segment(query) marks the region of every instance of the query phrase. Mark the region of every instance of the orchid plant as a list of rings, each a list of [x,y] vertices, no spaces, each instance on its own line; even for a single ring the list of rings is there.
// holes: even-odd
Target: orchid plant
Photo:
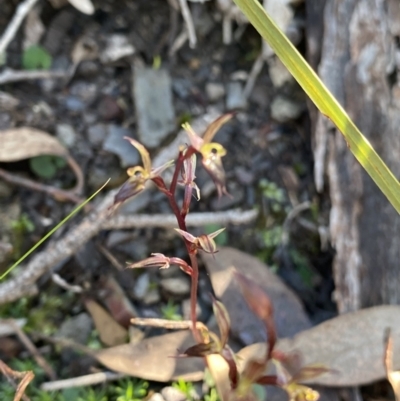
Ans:
[[[200,191],[195,182],[197,155],[201,155],[201,163],[214,182],[219,196],[228,195],[225,172],[221,159],[227,152],[221,144],[212,141],[218,130],[233,117],[233,112],[222,116],[209,125],[203,136],[199,136],[188,123],[182,125],[189,137],[190,145],[181,148],[176,162],[170,161],[157,168],[153,168],[149,154],[143,145],[131,138],[126,138],[140,153],[143,165],[131,167],[127,171],[129,178],[114,197],[114,208],[143,191],[148,181],[152,181],[167,197],[179,228],[175,229],[183,238],[189,258],[189,262],[175,256],[169,257],[160,253],[152,253],[150,257],[128,265],[128,268],[142,268],[155,267],[166,269],[175,264],[191,278],[190,318],[192,331],[196,343],[177,357],[204,357],[211,372],[215,371],[210,355],[219,355],[228,367],[227,381],[229,390],[224,389],[220,378],[215,377],[217,388],[222,401],[250,401],[258,399],[252,389],[253,384],[274,385],[285,389],[292,400],[299,400],[315,401],[318,397],[318,393],[298,382],[312,378],[328,371],[324,366],[303,366],[299,355],[295,353],[287,354],[275,350],[276,336],[272,305],[268,297],[258,285],[243,275],[236,274],[237,281],[250,308],[264,324],[267,335],[266,353],[260,358],[248,361],[240,372],[238,358],[228,344],[230,328],[230,317],[224,305],[213,297],[213,309],[220,332],[219,336],[197,321],[196,315],[197,293],[199,270],[197,256],[199,250],[213,255],[218,251],[214,238],[225,229],[221,229],[209,234],[204,234],[196,237],[187,231],[186,218],[193,198],[200,201]],[[175,169],[169,187],[160,174],[175,164]],[[177,185],[184,186],[184,195],[181,204],[176,200]],[[271,362],[275,367],[274,374],[267,374]]]

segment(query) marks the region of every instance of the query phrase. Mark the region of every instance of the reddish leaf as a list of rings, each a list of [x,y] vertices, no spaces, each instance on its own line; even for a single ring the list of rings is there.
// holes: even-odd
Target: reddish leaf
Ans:
[[[235,355],[231,348],[227,345],[226,344],[220,353],[220,354],[224,359],[227,363],[229,368],[229,377],[232,389],[234,389],[238,386],[239,376],[237,366],[235,358]]]
[[[276,342],[276,332],[273,317],[273,309],[272,304],[268,297],[259,285],[236,271],[235,276],[240,286],[244,297],[249,306],[252,310],[264,323],[267,331],[268,339],[268,345],[269,345],[267,358],[269,359]]]
[[[213,298],[213,310],[220,332],[220,339],[222,347],[223,347],[227,344],[229,335],[230,327],[230,320],[229,315],[224,305],[219,301]]]

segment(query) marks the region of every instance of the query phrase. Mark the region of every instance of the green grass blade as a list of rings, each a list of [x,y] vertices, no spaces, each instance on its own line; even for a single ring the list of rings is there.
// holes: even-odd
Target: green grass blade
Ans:
[[[400,186],[399,182],[352,121],[345,111],[293,45],[277,26],[257,0],[233,0],[247,17],[252,24],[271,47],[296,80],[301,86],[320,111],[334,123],[344,136],[349,148],[354,155],[397,211],[400,213]]]
[[[78,212],[89,202],[107,185],[110,180],[109,179],[106,183],[87,199],[77,207],[67,216],[48,233],[41,239],[28,251],[0,276],[0,280],[2,280],[16,267],[24,260],[43,243],[53,234],[66,222],[73,216]]]

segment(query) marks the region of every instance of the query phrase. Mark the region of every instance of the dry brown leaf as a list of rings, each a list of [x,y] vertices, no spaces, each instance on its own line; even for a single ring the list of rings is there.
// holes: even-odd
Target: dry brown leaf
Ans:
[[[106,367],[117,372],[123,373],[146,380],[165,382],[181,378],[188,381],[197,381],[202,379],[205,366],[202,358],[177,358],[175,357],[190,346],[194,345],[194,341],[190,331],[178,331],[171,333],[146,339],[136,344],[126,344],[97,351],[93,355],[96,359]]]
[[[86,307],[92,317],[100,338],[103,343],[108,346],[114,346],[126,343],[128,336],[128,331],[113,319],[113,317],[102,307],[96,302],[88,298],[85,302]]]
[[[69,3],[78,10],[83,13],[86,14],[90,15],[94,13],[95,10],[91,0],[68,0]]]
[[[0,131],[0,162],[13,162],[42,155],[53,155],[63,157],[68,157],[68,152],[60,142],[54,137],[42,131],[33,128],[25,127],[16,128]]]
[[[227,307],[231,322],[231,334],[246,344],[250,344],[265,340],[265,328],[261,321],[250,310],[233,275],[235,270],[259,284],[266,293],[273,304],[274,312],[274,319],[278,337],[289,337],[303,330],[308,329],[311,325],[298,298],[266,265],[256,258],[233,248],[224,247],[219,249],[218,253],[213,256],[202,254],[202,258],[210,275],[213,288],[217,297]]]
[[[393,371],[393,339],[391,333],[389,333],[386,346],[385,359],[385,365],[387,377],[393,389],[396,399],[396,401],[400,401],[400,371]]]
[[[367,384],[385,378],[385,370],[383,360],[383,356],[385,352],[384,344],[385,330],[390,327],[394,339],[400,337],[400,306],[386,305],[366,309],[355,312],[344,314],[298,334],[292,339],[283,339],[278,342],[276,349],[286,352],[297,350],[301,352],[304,361],[304,365],[321,364],[333,371],[308,381],[308,383],[329,386],[355,386]],[[265,352],[265,343],[257,343],[240,350],[238,359],[242,363]],[[400,357],[400,342],[398,342],[393,354]]]

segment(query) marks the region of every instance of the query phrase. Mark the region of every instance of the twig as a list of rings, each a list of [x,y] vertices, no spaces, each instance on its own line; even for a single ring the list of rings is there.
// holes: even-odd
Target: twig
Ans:
[[[165,319],[153,318],[132,318],[130,322],[134,325],[151,327],[164,328],[174,330],[183,330],[192,328],[192,320],[174,321]],[[204,323],[197,321],[196,324],[198,330],[205,328]]]
[[[189,38],[189,45],[191,48],[195,48],[197,41],[196,33],[195,30],[192,18],[189,7],[187,3],[187,0],[179,0],[179,4],[181,9],[182,16],[185,22]]]
[[[47,193],[59,201],[71,201],[78,204],[84,200],[75,195],[75,190],[69,191],[47,185],[10,173],[5,170],[0,168],[0,178],[9,183],[21,186],[35,191]]]
[[[73,293],[83,293],[83,291],[84,291],[82,287],[77,285],[71,285],[58,274],[57,273],[53,273],[51,277],[53,282],[62,288]]]
[[[5,52],[9,44],[15,36],[22,22],[26,16],[33,7],[37,2],[39,0],[26,0],[19,4],[17,8],[16,12],[13,17],[2,36],[0,40],[0,56]]]
[[[161,214],[147,215],[141,214],[139,215],[120,215],[114,216],[104,222],[102,226],[103,229],[123,229],[132,228],[155,227],[173,228],[177,226],[175,215],[171,214]],[[220,212],[194,213],[188,214],[186,221],[187,226],[196,227],[203,226],[207,224],[216,224],[220,225],[235,224],[246,224],[252,221],[257,217],[258,213],[256,210],[251,210],[243,211],[239,209]]]
[[[40,388],[45,391],[55,391],[67,388],[89,386],[110,381],[118,380],[122,378],[126,377],[126,375],[121,373],[109,372],[100,372],[73,378],[43,383]]]
[[[125,270],[125,266],[117,260],[117,259],[106,247],[99,243],[95,245],[98,249],[106,258],[118,271],[122,271]]]
[[[37,363],[44,371],[51,380],[56,380],[57,376],[55,372],[51,366],[47,362],[39,352],[36,347],[26,334],[20,328],[17,323],[10,319],[10,323],[14,328],[15,332],[19,339],[24,345],[25,347],[31,354]]]
[[[0,74],[0,85],[15,82],[30,80],[44,79],[63,78],[67,78],[69,75],[69,73],[65,71],[50,71],[46,70],[28,71],[18,71],[7,69]]]
[[[109,216],[109,209],[118,190],[114,190],[109,192],[102,202],[88,215],[77,225],[73,227],[68,231],[58,240],[50,243],[43,251],[37,253],[30,260],[28,264],[22,267],[18,276],[9,279],[3,283],[0,283],[0,305],[5,303],[14,301],[24,296],[32,295],[37,293],[37,289],[36,282],[39,278],[53,267],[76,253],[83,245],[106,227],[107,219]],[[174,141],[165,149],[159,153],[153,161],[155,167],[161,166],[167,161],[175,157],[180,144],[184,144],[187,141],[183,129]],[[192,127],[198,132],[203,132],[206,128],[216,117],[216,113],[212,108],[206,115],[193,121]]]
[[[16,393],[14,397],[14,401],[18,401],[22,398],[25,401],[30,401],[30,398],[24,394],[25,389],[29,383],[34,377],[33,371],[19,372],[15,371],[10,368],[0,359],[0,371],[6,378],[9,383],[16,389]],[[18,385],[15,383],[15,379],[22,379]]]

